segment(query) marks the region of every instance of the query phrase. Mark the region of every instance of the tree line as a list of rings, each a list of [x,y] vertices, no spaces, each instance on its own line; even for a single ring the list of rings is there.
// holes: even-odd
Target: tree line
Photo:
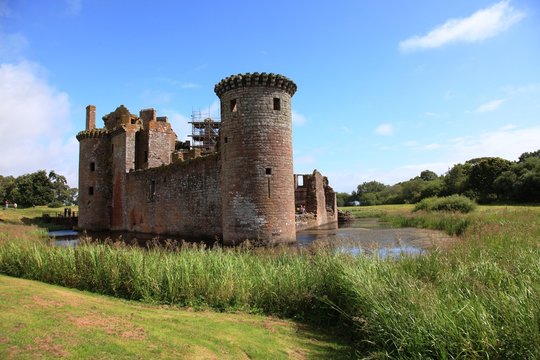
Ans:
[[[363,205],[402,204],[407,203],[416,203],[425,198],[436,196],[464,195],[480,203],[507,202],[540,202],[540,150],[536,151],[523,153],[517,161],[511,161],[496,157],[486,157],[471,159],[462,164],[455,164],[446,174],[439,176],[431,170],[424,170],[417,176],[407,181],[398,183],[394,185],[386,185],[377,181],[369,181],[358,185],[356,190],[351,193],[337,193],[338,206],[351,205],[356,201]]]
[[[17,177],[0,175],[0,198],[6,201],[25,207],[43,205],[47,205],[51,207],[60,207],[62,206],[76,204],[77,200],[78,192],[77,188],[70,188],[65,177],[53,171],[40,170],[33,173],[21,175]]]

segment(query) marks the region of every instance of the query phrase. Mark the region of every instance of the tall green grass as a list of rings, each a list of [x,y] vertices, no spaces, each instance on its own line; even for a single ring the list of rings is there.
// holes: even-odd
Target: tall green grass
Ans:
[[[294,251],[287,249],[260,250],[189,247],[176,251],[157,249],[146,250],[108,244],[87,244],[74,249],[50,247],[39,243],[6,242],[0,245],[0,272],[8,274],[146,302],[208,307],[220,310],[242,310],[272,314],[339,326],[351,334],[360,356],[376,358],[540,358],[540,220],[536,211],[503,211],[458,215],[455,221],[468,220],[468,226],[452,248],[435,250],[423,256],[403,256],[398,259],[360,256],[354,257],[325,248]],[[429,214],[415,213],[415,219],[429,218]]]

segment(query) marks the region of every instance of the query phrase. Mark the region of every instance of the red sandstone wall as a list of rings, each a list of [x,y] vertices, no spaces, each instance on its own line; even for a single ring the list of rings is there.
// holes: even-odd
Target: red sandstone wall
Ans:
[[[109,171],[110,159],[109,161],[110,154],[109,150],[110,144],[106,137],[102,136],[100,137],[84,137],[80,139],[79,164],[79,218],[78,227],[82,229],[95,230],[102,230],[109,229],[110,223],[111,176]],[[90,194],[90,188],[92,188],[92,194]]]
[[[175,149],[176,136],[172,130],[169,123],[162,121],[153,121],[148,124],[148,158],[147,167],[150,168],[171,164],[171,154]]]
[[[126,209],[125,230],[140,232],[162,234],[175,234],[191,238],[210,238],[221,237],[222,230],[221,223],[222,216],[220,182],[220,163],[217,156],[210,156],[187,162],[180,162],[158,168],[134,171],[126,175]]]
[[[316,215],[316,220],[313,226],[317,226],[338,221],[337,220],[337,204],[336,195],[332,188],[327,184],[327,179],[316,170],[315,170],[312,175],[295,175],[295,204],[296,208],[300,208],[303,204],[306,208],[306,212],[311,213]],[[298,186],[298,177],[303,176],[303,186]]]
[[[222,125],[220,135],[221,141],[223,200],[223,236],[225,244],[234,244],[247,239],[268,244],[291,242],[296,242],[295,225],[292,151],[291,96],[278,87],[243,87],[229,90],[221,95],[221,115]],[[281,99],[281,110],[273,110],[273,98]],[[236,99],[237,111],[231,111],[230,104]],[[266,169],[271,169],[271,175],[266,175]]]

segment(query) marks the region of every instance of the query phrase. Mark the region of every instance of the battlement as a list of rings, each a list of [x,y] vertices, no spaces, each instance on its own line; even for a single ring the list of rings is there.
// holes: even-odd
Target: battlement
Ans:
[[[76,136],[77,140],[79,140],[91,138],[103,138],[109,135],[109,131],[107,129],[101,128],[92,128],[94,129],[80,131]]]
[[[280,88],[287,92],[291,96],[293,96],[297,89],[297,85],[293,81],[282,75],[272,73],[268,74],[264,72],[260,74],[256,72],[254,73],[249,73],[233,75],[225,78],[215,85],[214,91],[219,98],[222,94],[233,89],[245,87],[273,87]]]

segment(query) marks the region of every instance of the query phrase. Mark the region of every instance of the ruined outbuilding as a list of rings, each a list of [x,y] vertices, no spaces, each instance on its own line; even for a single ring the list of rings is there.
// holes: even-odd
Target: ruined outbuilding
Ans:
[[[337,221],[336,197],[326,178],[316,171],[310,175],[293,175],[291,99],[297,88],[293,81],[281,75],[261,73],[228,76],[215,86],[214,90],[221,102],[221,122],[218,126],[208,121],[193,125],[210,132],[211,137],[202,134],[200,140],[204,146],[190,146],[179,142],[166,117],[158,117],[154,109],[141,110],[137,116],[122,105],[113,112],[103,117],[104,128],[96,128],[95,106],[89,104],[86,115],[86,129],[77,135],[80,145],[79,170],[79,228],[86,230],[115,230],[159,234],[171,234],[192,238],[222,239],[225,245],[237,244],[247,239],[264,244],[291,243],[296,241],[295,209],[300,208],[315,215],[316,225]]]

